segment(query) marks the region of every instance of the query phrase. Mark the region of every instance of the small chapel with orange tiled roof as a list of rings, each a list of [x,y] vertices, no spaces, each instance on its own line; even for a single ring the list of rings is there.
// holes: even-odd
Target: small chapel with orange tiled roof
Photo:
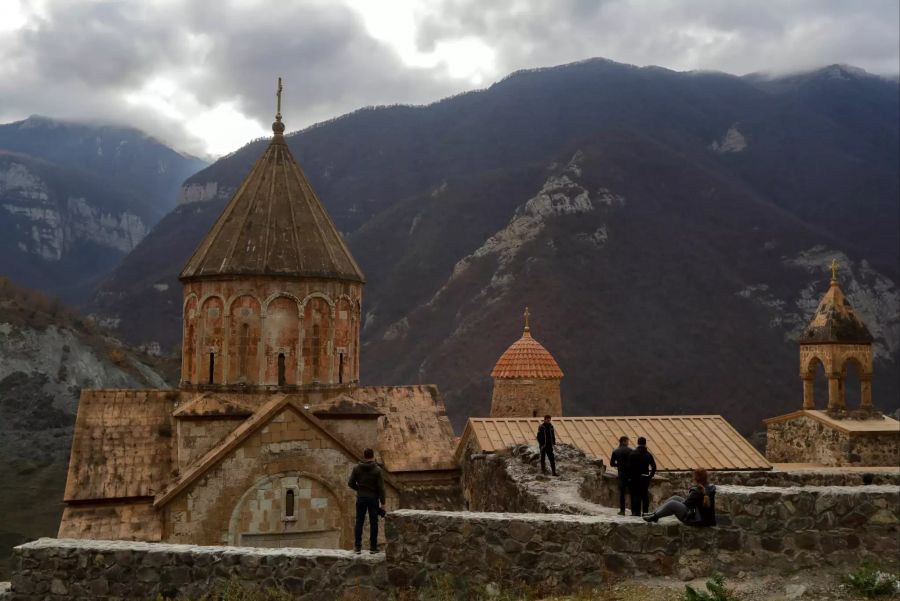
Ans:
[[[491,417],[534,417],[546,415],[562,415],[562,407],[560,386],[563,373],[553,356],[532,336],[529,322],[530,312],[526,306],[524,331],[520,339],[515,342],[501,355],[491,373],[494,382],[491,409]]]

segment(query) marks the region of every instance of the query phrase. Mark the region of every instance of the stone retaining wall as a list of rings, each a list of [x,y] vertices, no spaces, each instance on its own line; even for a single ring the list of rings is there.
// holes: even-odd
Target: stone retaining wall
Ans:
[[[386,598],[387,585],[384,554],[356,556],[351,552],[337,550],[289,549],[267,549],[243,547],[215,547],[132,542],[61,539],[42,539],[16,548],[11,592],[7,594],[9,601],[65,600],[155,600],[159,594],[168,597],[185,596],[195,598],[210,591],[219,583],[234,579],[245,585],[263,588],[277,587],[288,591],[297,599],[308,601],[372,601]]]
[[[477,588],[495,582],[502,588],[515,587],[524,582],[539,590],[562,592],[594,585],[610,575],[629,576],[648,574],[699,577],[718,571],[733,575],[740,571],[785,572],[823,565],[847,568],[868,559],[895,563],[900,555],[900,491],[890,486],[777,488],[721,487],[719,500],[720,526],[704,530],[682,525],[670,517],[653,526],[632,517],[543,514],[400,511],[390,514],[387,524],[388,578],[393,586],[424,586],[433,576],[444,575]]]

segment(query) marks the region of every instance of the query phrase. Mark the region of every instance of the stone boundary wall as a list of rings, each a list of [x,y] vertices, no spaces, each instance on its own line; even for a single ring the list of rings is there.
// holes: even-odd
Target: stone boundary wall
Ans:
[[[896,563],[900,553],[900,491],[893,486],[764,488],[722,486],[718,503],[719,527],[703,529],[683,525],[669,517],[654,526],[632,517],[546,514],[401,511],[391,513],[387,521],[388,579],[394,587],[422,586],[435,576],[449,577],[460,585],[482,587],[493,582],[504,588],[520,586],[523,581],[538,590],[560,593],[598,584],[608,576],[677,575],[683,578],[705,577],[716,570],[731,576],[741,571],[786,572],[825,565],[849,568],[867,559]]]
[[[470,585],[474,590],[494,582],[502,590],[514,590],[526,583],[532,591],[561,593],[597,585],[610,576],[676,575],[682,578],[704,577],[716,571],[732,576],[739,572],[786,573],[825,565],[847,570],[869,559],[895,569],[900,561],[900,487],[887,485],[828,487],[751,487],[722,485],[717,496],[718,527],[701,529],[683,525],[672,517],[652,525],[635,518],[612,515],[593,516],[540,513],[489,513],[400,510],[389,513],[386,522],[387,554],[359,555],[339,550],[213,547],[117,541],[42,539],[15,548],[12,588],[2,601],[71,600],[155,600],[157,595],[197,597],[229,579],[260,588],[279,587],[303,601],[383,601],[393,591],[427,586],[433,578],[450,579],[456,587]]]
[[[45,538],[16,547],[11,590],[2,601],[73,600],[155,600],[158,595],[174,598],[181,595],[196,598],[230,579],[235,579],[245,585],[263,588],[277,587],[287,590],[297,599],[305,601],[373,601],[386,598],[387,585],[384,554],[354,554],[348,551],[311,549],[270,549],[243,547],[216,547],[118,541],[105,541]]]

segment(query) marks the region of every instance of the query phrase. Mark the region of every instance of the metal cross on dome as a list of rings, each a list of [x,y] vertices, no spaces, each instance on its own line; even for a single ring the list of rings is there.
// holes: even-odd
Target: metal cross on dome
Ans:
[[[831,278],[833,282],[837,282],[837,276],[838,262],[834,259],[833,259],[831,264],[832,278]]]
[[[282,85],[282,78],[278,76],[278,83],[276,95],[277,99],[276,120],[280,121],[282,116],[281,115],[281,102],[283,86]]]
[[[529,322],[530,312],[528,306],[526,306],[524,314],[525,325],[524,330],[527,331],[525,332],[530,331]]]

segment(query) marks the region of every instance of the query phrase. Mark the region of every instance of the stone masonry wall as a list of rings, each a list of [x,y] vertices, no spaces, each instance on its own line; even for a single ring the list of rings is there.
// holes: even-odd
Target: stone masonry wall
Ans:
[[[295,599],[306,601],[373,601],[386,598],[387,585],[384,555],[355,555],[348,551],[297,549],[264,549],[225,547],[207,547],[153,543],[96,541],[63,539],[41,539],[15,548],[15,564],[9,601],[35,601],[48,599],[56,601],[108,600],[154,600],[159,595],[174,598],[181,595],[196,598],[230,579],[235,579],[245,585],[263,588],[278,587],[290,592]]]
[[[851,436],[833,429],[812,418],[801,416],[796,418],[768,424],[766,455],[769,461],[779,463],[816,463],[828,466],[895,466],[900,464],[900,436],[896,433]]]
[[[562,416],[562,406],[560,388],[560,379],[518,379],[494,378],[490,417],[542,417],[547,414],[554,416]]]
[[[684,578],[705,576],[717,570],[731,576],[741,571],[787,572],[824,565],[848,567],[867,559],[896,563],[900,553],[900,494],[894,486],[830,487],[779,488],[721,487],[719,499],[719,527],[704,529],[685,526],[669,517],[654,526],[628,517],[543,514],[399,511],[390,514],[387,521],[388,577],[393,587],[422,586],[438,575],[477,587],[497,582],[502,589],[514,588],[524,581],[536,588],[559,593],[597,584],[608,575],[676,574]]]

